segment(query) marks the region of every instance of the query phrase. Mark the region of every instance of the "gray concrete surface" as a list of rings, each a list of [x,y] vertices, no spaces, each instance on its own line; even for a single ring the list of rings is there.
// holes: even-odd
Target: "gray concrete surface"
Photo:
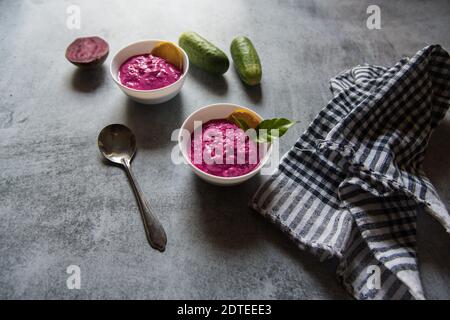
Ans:
[[[248,200],[264,178],[258,177],[240,186],[227,189],[211,186],[193,176],[189,167],[172,165],[170,135],[195,108],[215,102],[232,102],[252,107],[266,117],[279,116],[303,120],[282,139],[282,152],[286,151],[330,98],[328,79],[342,70],[364,62],[389,65],[404,55],[411,55],[426,45],[438,43],[450,49],[449,25],[450,1],[376,1],[381,8],[382,30],[367,30],[365,9],[374,1],[260,1],[102,1],[12,1],[2,0],[0,4],[0,218],[0,298],[14,299],[183,298],[237,298],[316,299],[349,298],[335,278],[333,262],[321,263],[314,257],[297,249],[281,232],[247,207]],[[132,41],[148,38],[161,38],[175,41],[184,30],[195,30],[226,50],[234,35],[247,34],[260,52],[264,71],[261,88],[248,89],[242,85],[233,69],[221,77],[212,77],[193,68],[180,95],[161,106],[143,106],[128,100],[114,84],[107,70],[111,55],[102,69],[82,73],[64,59],[65,47],[78,35],[100,35],[109,41],[112,53]],[[136,203],[124,172],[103,162],[96,145],[97,135],[103,126],[116,122],[128,125],[137,135],[139,151],[133,165],[142,187],[165,226],[168,236],[168,250],[162,254],[150,248],[146,241]],[[419,253],[424,289],[428,298],[450,298],[450,239],[439,224],[426,215],[419,219]],[[431,140],[426,167],[445,204],[450,208],[450,119],[448,115]],[[73,3],[81,7],[82,30],[66,29],[66,8]],[[66,267],[73,264],[81,267],[81,290],[67,290]]]

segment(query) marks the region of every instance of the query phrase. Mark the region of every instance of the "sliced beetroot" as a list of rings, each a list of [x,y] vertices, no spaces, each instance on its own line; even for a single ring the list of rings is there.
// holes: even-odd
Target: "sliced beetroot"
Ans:
[[[84,37],[75,39],[71,44],[67,47],[65,56],[69,61],[77,66],[82,67],[93,67],[101,65],[106,59],[108,55],[109,51],[109,46],[107,42],[101,38],[96,36],[91,37]]]

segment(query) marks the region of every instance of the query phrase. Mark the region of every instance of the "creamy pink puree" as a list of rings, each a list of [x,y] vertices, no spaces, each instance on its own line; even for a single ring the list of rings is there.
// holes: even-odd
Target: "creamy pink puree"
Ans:
[[[254,141],[250,140],[240,128],[233,123],[225,119],[217,119],[208,121],[202,125],[202,133],[197,136],[193,132],[191,140],[191,152],[190,157],[192,162],[196,167],[205,172],[213,175],[225,177],[231,177],[240,176],[250,172],[258,165],[260,161],[258,153],[257,145]],[[218,144],[222,144],[222,155],[216,153]],[[238,152],[246,157],[241,156],[241,161],[238,160]],[[227,134],[227,130],[232,130],[233,135]],[[210,156],[209,161],[205,161],[206,155]],[[200,160],[198,164],[196,160]]]
[[[177,68],[162,58],[154,56],[150,54],[145,54],[141,55],[137,55],[130,58],[123,63],[119,69],[119,73],[118,75],[121,83],[127,87],[139,90],[149,90],[161,88],[169,85],[177,81],[181,76],[182,72]]]

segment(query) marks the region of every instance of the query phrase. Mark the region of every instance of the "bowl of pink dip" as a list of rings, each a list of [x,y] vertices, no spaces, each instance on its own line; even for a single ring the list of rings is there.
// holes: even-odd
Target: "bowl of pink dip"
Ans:
[[[195,111],[183,122],[178,138],[178,143],[183,157],[196,175],[210,183],[218,185],[235,185],[244,182],[257,174],[268,160],[273,146],[254,142],[237,126],[232,122],[226,119],[235,109],[247,109],[254,113],[261,121],[263,118],[250,109],[234,104],[220,103],[206,106]]]
[[[151,55],[150,53],[155,46],[165,40],[143,40],[131,44],[121,49],[114,55],[110,65],[110,73],[112,77],[121,90],[130,98],[140,103],[147,104],[159,104],[168,101],[177,95],[180,91],[183,85],[189,69],[189,60],[187,55],[183,49],[177,46],[183,55],[183,70],[180,70],[162,58]]]

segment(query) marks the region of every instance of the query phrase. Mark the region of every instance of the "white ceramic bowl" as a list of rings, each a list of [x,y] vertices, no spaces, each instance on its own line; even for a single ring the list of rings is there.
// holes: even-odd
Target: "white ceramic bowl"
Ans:
[[[227,186],[239,184],[249,179],[257,174],[268,160],[272,151],[272,145],[268,146],[267,151],[261,158],[260,162],[256,168],[250,172],[244,175],[233,177],[223,177],[212,175],[201,170],[192,163],[189,156],[189,152],[191,145],[182,139],[183,130],[182,130],[178,137],[178,144],[184,158],[196,175],[210,183],[218,185]],[[186,119],[182,125],[181,129],[186,129],[188,131],[192,134],[194,130],[194,121],[201,121],[204,123],[213,119],[221,119],[225,118],[236,109],[246,109],[252,112],[258,116],[260,120],[264,120],[262,117],[252,110],[238,105],[225,103],[217,103],[219,104],[214,104],[203,107],[197,110]]]
[[[110,73],[115,82],[124,93],[132,99],[143,104],[159,104],[167,101],[174,97],[178,94],[182,87],[186,78],[189,68],[189,60],[185,51],[181,48],[177,46],[183,54],[183,74],[176,82],[168,86],[162,88],[151,90],[138,90],[129,88],[123,85],[118,78],[118,71],[121,65],[129,58],[136,55],[148,53],[160,42],[165,41],[163,40],[151,39],[153,40],[144,40],[133,43],[121,49],[114,55],[110,65]]]

